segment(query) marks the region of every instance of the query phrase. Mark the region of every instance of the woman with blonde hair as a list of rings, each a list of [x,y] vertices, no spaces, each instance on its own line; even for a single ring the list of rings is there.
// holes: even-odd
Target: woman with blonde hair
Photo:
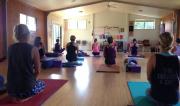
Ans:
[[[71,42],[67,43],[66,48],[67,51],[66,58],[68,61],[68,62],[72,62],[77,61],[77,57],[78,51],[79,51],[78,46],[75,42],[76,38],[75,35],[71,35],[70,37],[70,41]]]
[[[148,91],[148,96],[152,101],[161,106],[167,106],[175,104],[179,101],[179,86],[180,64],[180,58],[179,60],[178,56],[174,55],[171,51],[173,47],[174,36],[168,32],[164,32],[166,33],[162,33],[159,37],[159,40],[161,48],[161,52],[157,54],[153,54],[150,58],[148,62],[147,69],[147,76],[148,80],[150,83],[151,87]]]

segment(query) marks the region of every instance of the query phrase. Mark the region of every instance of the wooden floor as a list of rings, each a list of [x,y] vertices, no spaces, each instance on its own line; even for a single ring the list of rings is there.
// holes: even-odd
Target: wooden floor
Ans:
[[[142,72],[138,74],[139,73],[126,73],[123,65],[124,58],[124,54],[120,53],[119,53],[116,59],[117,65],[121,66],[120,67],[120,73],[97,73],[96,71],[99,67],[100,65],[104,63],[104,58],[102,57],[86,57],[83,66],[79,66],[75,68],[57,68],[42,70],[40,75],[39,78],[60,79],[67,79],[68,81],[66,84],[47,100],[43,105],[44,106],[126,106],[129,104],[133,104],[130,95],[129,90],[127,86],[127,81],[147,81],[146,72],[146,66],[148,57],[147,53],[145,59],[139,59],[138,61],[141,66],[142,70]],[[7,62],[2,62],[4,63],[0,63],[0,74],[2,74],[6,77],[7,69]]]

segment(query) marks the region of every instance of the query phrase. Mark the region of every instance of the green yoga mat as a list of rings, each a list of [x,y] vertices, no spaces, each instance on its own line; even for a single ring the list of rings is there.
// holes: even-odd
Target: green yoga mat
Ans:
[[[132,98],[135,106],[155,106],[155,104],[148,100],[148,98],[146,96],[146,91],[149,87],[150,89],[150,84],[147,82],[130,82],[132,81],[128,82],[128,85],[131,95]],[[179,103],[174,106],[180,106],[180,100]]]

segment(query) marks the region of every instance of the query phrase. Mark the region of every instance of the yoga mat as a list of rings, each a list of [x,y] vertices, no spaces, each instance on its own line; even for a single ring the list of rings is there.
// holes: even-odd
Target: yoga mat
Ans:
[[[132,81],[128,82],[128,85],[131,95],[133,101],[135,106],[155,106],[155,104],[153,102],[149,101],[146,95],[146,91],[149,87],[150,89],[150,84],[147,82],[130,82]],[[180,106],[180,102],[176,105],[174,106]]]
[[[62,67],[69,67],[72,68],[70,67],[82,66],[83,62],[82,64],[82,61],[76,61],[74,62],[64,62],[62,63]]]
[[[119,73],[120,71],[120,67],[116,65],[108,66],[104,64],[100,65],[100,66],[96,72],[100,72],[113,73]]]
[[[68,81],[66,80],[57,80],[47,79],[42,80],[45,81],[46,85],[45,90],[42,92],[34,96],[28,100],[22,103],[12,103],[8,97],[5,97],[0,100],[0,106],[41,106],[42,104],[43,103],[52,95]]]

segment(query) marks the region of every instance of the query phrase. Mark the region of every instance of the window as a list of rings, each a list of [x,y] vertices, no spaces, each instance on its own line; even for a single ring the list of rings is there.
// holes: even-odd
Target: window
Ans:
[[[145,29],[144,26],[144,22],[135,22],[135,26],[134,24],[135,27],[133,28],[138,29]]]
[[[24,24],[27,25],[30,31],[36,31],[36,21],[35,17],[28,16],[24,14],[20,14],[20,24]]]
[[[78,23],[78,29],[86,29],[86,20],[79,20]]]
[[[77,20],[79,21],[75,20],[69,20],[68,23],[68,29],[86,29],[87,25],[86,20]]]
[[[61,42],[61,26],[57,24],[53,24],[52,27],[53,25],[52,30],[52,36],[53,34],[52,38],[53,36],[52,42],[53,47],[56,42],[56,39],[59,39]]]
[[[68,29],[77,29],[77,20],[69,20],[68,23]]]
[[[134,24],[134,29],[155,29],[155,21],[153,20],[136,20]]]

